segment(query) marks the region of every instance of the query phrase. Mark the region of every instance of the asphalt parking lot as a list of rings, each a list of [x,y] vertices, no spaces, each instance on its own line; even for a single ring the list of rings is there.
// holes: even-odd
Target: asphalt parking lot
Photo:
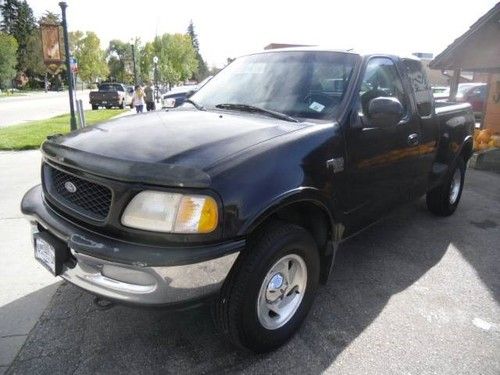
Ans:
[[[68,284],[61,284],[6,373],[12,374],[179,373],[267,373],[314,374],[318,373],[353,374],[500,374],[500,174],[469,170],[461,204],[455,215],[449,218],[437,218],[428,213],[423,200],[401,207],[386,218],[354,238],[344,243],[338,255],[334,273],[328,284],[321,288],[309,317],[299,333],[284,347],[273,353],[257,356],[235,350],[216,333],[207,307],[177,312],[137,309],[118,306],[102,311],[93,304],[91,296]],[[40,294],[45,292],[44,287],[22,298],[26,306]],[[0,315],[10,308],[8,304],[0,308]]]

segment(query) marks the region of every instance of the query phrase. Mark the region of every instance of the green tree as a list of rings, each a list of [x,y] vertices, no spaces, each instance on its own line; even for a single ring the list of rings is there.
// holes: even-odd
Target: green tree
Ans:
[[[197,70],[198,66],[198,62],[196,56],[196,52],[192,45],[191,38],[185,34],[162,34],[164,35],[155,37],[150,47],[146,45],[142,52],[141,63],[143,71],[152,72],[153,67],[152,60],[155,55],[159,58],[158,67],[160,80],[173,84],[190,79]]]
[[[100,49],[100,40],[94,32],[87,31],[86,34],[80,31],[70,32],[70,53],[77,59],[78,65],[78,73],[82,81],[89,83],[105,78],[109,74],[109,69],[105,59],[105,55],[104,51]]]
[[[38,27],[30,37],[27,42],[26,49],[26,69],[29,73],[28,75],[33,78],[37,78],[41,79],[41,76],[44,76],[47,71],[47,69],[43,61],[43,56],[40,32]]]
[[[0,7],[0,11],[2,15],[2,21],[0,28],[2,31],[11,35],[15,38],[18,44],[17,59],[17,70],[21,72],[25,72],[29,57],[27,53],[27,45],[36,27],[36,22],[31,8],[26,1],[14,0],[5,0]]]
[[[139,61],[138,61],[140,68],[140,73],[141,81],[145,82],[149,81],[153,81],[154,77],[153,70],[154,72],[154,64],[153,59],[156,53],[154,47],[153,43],[147,42],[144,46],[140,51]]]
[[[11,29],[11,33],[16,39],[18,43],[18,60],[17,69],[21,72],[26,72],[30,57],[28,53],[27,46],[29,41],[33,35],[36,28],[36,22],[31,8],[25,0],[19,3],[17,19]]]
[[[133,73],[132,48],[130,43],[124,42],[117,39],[109,41],[109,45],[106,51],[110,79],[121,82],[128,83],[132,83],[134,78]],[[137,62],[137,55],[136,60]]]
[[[2,21],[0,24],[0,30],[5,33],[10,34],[12,33],[12,29],[16,22],[17,21],[19,4],[19,0],[4,0],[0,6],[0,12],[2,16]]]
[[[61,22],[60,15],[50,11],[46,11],[40,18],[38,22],[40,24],[44,23],[47,24],[60,24]],[[62,32],[62,27],[61,29],[61,34]]]
[[[8,86],[11,80],[15,77],[16,73],[15,67],[17,62],[16,58],[16,54],[18,46],[16,39],[12,36],[2,32],[0,32],[0,87],[4,88]]]
[[[187,33],[191,39],[192,46],[196,53],[196,58],[198,62],[198,67],[197,71],[193,73],[193,78],[199,81],[203,80],[205,78],[209,75],[209,71],[207,65],[201,55],[199,51],[199,44],[198,37],[195,31],[193,21],[191,20],[187,30]]]

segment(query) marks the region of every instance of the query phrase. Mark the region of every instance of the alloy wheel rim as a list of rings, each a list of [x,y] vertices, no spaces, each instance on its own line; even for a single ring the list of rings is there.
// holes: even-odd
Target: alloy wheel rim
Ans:
[[[257,314],[259,322],[267,329],[272,330],[278,329],[284,325],[293,317],[300,305],[303,299],[307,284],[307,268],[303,258],[295,254],[289,254],[279,259],[270,269],[266,275],[262,283],[257,300]]]
[[[459,169],[457,168],[454,173],[451,182],[449,196],[449,203],[453,205],[457,200],[459,195],[461,183],[461,173]]]

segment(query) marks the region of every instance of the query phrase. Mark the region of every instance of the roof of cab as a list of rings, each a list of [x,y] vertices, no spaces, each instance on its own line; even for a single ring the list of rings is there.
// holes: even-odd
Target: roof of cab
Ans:
[[[404,54],[404,55],[393,53],[388,53],[376,51],[349,49],[337,49],[328,47],[316,46],[300,46],[296,47],[292,47],[280,48],[264,50],[248,54],[249,55],[270,53],[279,52],[332,52],[343,53],[361,56],[361,57],[382,56],[387,56],[418,61],[421,59],[416,56]]]

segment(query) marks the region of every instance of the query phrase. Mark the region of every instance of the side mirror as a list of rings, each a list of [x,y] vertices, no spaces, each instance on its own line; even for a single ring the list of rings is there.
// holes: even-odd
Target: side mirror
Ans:
[[[402,118],[404,114],[404,110],[401,103],[398,99],[391,97],[378,97],[371,100],[369,104],[368,112],[368,116],[372,125],[382,128],[386,127],[390,127],[396,125]]]

